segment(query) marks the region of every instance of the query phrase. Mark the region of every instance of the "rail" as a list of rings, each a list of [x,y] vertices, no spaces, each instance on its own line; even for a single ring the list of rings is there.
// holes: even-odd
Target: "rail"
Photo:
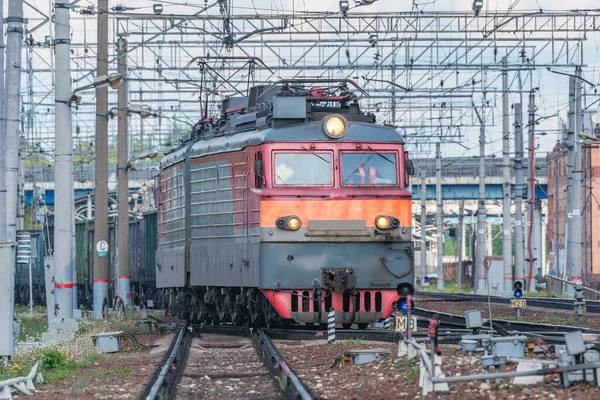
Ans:
[[[531,297],[523,297],[527,302],[528,306],[552,309],[573,310],[573,299],[567,299],[543,298]],[[465,294],[430,292],[420,292],[417,294],[421,295],[436,298],[431,301],[438,301],[442,300],[449,301],[463,301],[486,302],[487,304],[488,299],[487,295]],[[594,301],[586,300],[587,313],[600,313],[600,302]],[[490,302],[497,304],[508,304],[510,297],[490,296]],[[424,302],[428,300],[415,300],[415,302]],[[589,290],[595,292],[591,289]]]
[[[264,331],[257,328],[253,335],[253,342],[256,350],[273,379],[277,381],[279,389],[286,399],[295,399],[310,400],[315,398],[310,391],[302,382],[275,348],[270,338],[266,335]]]
[[[151,383],[146,389],[141,398],[148,400],[153,400],[157,398],[173,398],[176,385],[183,368],[178,367],[185,365],[188,351],[191,344],[191,337],[184,338],[186,335],[186,325],[180,329],[160,368]],[[165,385],[165,380],[169,380],[169,384]],[[173,368],[174,363],[177,367]],[[185,341],[185,345],[181,344]]]

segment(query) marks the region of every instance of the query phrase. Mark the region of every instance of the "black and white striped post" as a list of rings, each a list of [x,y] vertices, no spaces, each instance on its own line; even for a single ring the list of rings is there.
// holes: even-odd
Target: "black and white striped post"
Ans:
[[[386,329],[390,329],[390,325],[391,317],[389,317],[385,319],[383,323],[383,328]]]
[[[335,343],[335,322],[336,324],[335,317],[335,309],[331,308],[328,314],[328,343]]]

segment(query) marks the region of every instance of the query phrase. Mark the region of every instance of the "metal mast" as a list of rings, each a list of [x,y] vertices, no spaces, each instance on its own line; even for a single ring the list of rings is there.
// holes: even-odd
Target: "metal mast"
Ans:
[[[437,289],[444,289],[443,249],[444,245],[443,236],[443,208],[442,201],[441,178],[441,145],[438,141],[436,144],[436,217],[435,215],[436,223],[437,253]]]
[[[426,276],[429,272],[428,270],[427,259],[426,234],[427,217],[426,200],[427,193],[426,188],[426,168],[424,167],[421,171],[421,208],[420,223],[421,227],[420,252],[421,273]]]
[[[507,59],[505,56],[502,61],[503,67],[505,68],[502,72],[502,110],[503,114],[502,118],[503,128],[503,259],[504,273],[503,296],[510,296],[512,288],[512,237],[511,233],[512,229],[511,206],[511,185],[510,162],[509,116],[508,82]]]
[[[529,121],[528,125],[529,135],[529,167],[528,171],[529,175],[528,202],[528,245],[528,259],[529,266],[527,276],[527,283],[526,290],[530,291],[535,288],[534,282],[534,268],[533,268],[535,259],[534,254],[534,236],[533,232],[534,227],[535,201],[535,121],[535,96],[534,89],[532,88],[529,95]]]
[[[457,242],[457,278],[456,282],[459,289],[462,285],[462,267],[464,256],[465,237],[464,232],[465,232],[464,219],[464,212],[465,198],[463,197],[460,201],[459,214],[458,219]]]
[[[103,317],[104,300],[108,303],[108,205],[108,122],[107,118],[108,106],[108,89],[104,87],[96,87],[96,138],[95,205],[95,221],[94,238],[95,242],[94,263],[94,275],[93,294],[94,318],[98,319]],[[108,0],[98,0],[98,22],[97,39],[98,43],[97,58],[97,77],[108,76]]]
[[[55,254],[55,300],[58,305],[57,318],[72,318],[74,306],[72,292],[76,286],[73,277],[74,264],[73,253],[74,194],[72,152],[73,148],[70,101],[72,93],[71,88],[70,20],[68,4],[63,0],[55,3],[55,108],[56,112],[55,125],[56,134],[55,157],[55,225],[54,232]]]
[[[127,163],[128,155],[128,123],[127,119],[128,113],[126,109],[127,105],[128,91],[126,82],[118,89],[118,162],[117,169],[118,191],[118,222],[117,226],[118,232],[118,245],[117,249],[118,255],[118,293],[125,305],[129,304],[128,294],[130,290],[129,255],[129,211],[128,204],[129,200]],[[119,37],[117,41],[118,67],[118,73],[122,76],[124,81],[127,74],[127,42],[125,38]]]
[[[581,196],[582,174],[582,150],[575,143],[582,129],[582,83],[581,79],[577,79],[575,83],[575,109],[573,139],[573,150],[574,154],[573,159],[574,163],[572,177],[573,177],[572,184],[568,189],[573,191],[572,204],[572,219],[571,223],[572,229],[570,236],[572,253],[570,255],[569,259],[572,263],[569,279],[576,284],[581,284],[582,280],[582,241],[581,212]],[[581,67],[576,67],[576,76],[581,78]],[[538,265],[543,261],[540,258]]]

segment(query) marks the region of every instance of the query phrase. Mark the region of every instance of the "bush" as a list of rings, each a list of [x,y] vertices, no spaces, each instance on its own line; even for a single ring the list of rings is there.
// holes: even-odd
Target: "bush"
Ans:
[[[67,359],[66,355],[54,349],[48,349],[43,351],[42,356],[42,366],[46,369],[52,370],[53,369],[64,368],[67,364]]]

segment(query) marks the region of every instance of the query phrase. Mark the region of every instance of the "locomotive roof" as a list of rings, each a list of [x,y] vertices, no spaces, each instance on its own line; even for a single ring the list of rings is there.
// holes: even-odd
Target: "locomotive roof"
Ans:
[[[191,158],[240,150],[249,145],[257,145],[268,142],[330,142],[334,141],[347,142],[365,142],[404,143],[403,137],[394,127],[354,121],[348,121],[348,128],[346,134],[338,139],[332,139],[325,134],[322,127],[322,121],[310,121],[259,130],[252,130],[232,135],[215,136],[185,145],[164,157],[161,162],[161,169],[178,163],[184,160],[188,151]]]

